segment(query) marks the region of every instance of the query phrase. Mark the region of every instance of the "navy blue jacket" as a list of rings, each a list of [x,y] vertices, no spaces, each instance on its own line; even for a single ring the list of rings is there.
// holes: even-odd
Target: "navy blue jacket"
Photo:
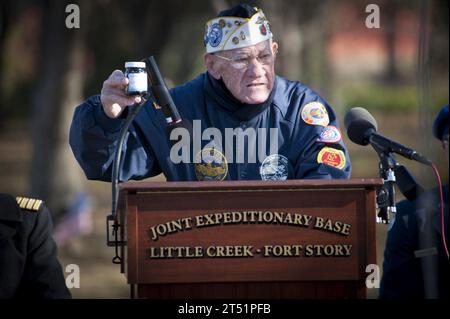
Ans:
[[[414,201],[404,200],[397,205],[397,212],[388,233],[384,256],[383,273],[380,289],[380,298],[418,298],[431,297],[448,298],[450,289],[449,282],[449,262],[446,256],[442,239],[440,206],[439,208],[439,194],[437,189],[426,192]],[[448,211],[449,191],[448,186],[443,187],[446,243],[448,247],[449,218]],[[435,290],[439,295],[425,295],[424,281],[433,286],[435,282]]]
[[[351,168],[348,153],[340,136],[338,120],[332,108],[317,94],[302,84],[277,77],[275,83],[270,106],[260,113],[245,121],[240,120],[220,106],[218,101],[205,94],[205,83],[208,77],[205,72],[190,82],[170,90],[173,99],[183,119],[193,123],[195,119],[201,121],[201,132],[207,128],[217,128],[224,139],[227,129],[266,129],[275,128],[278,133],[278,149],[270,153],[269,133],[266,137],[262,136],[262,145],[266,144],[266,157],[256,157],[256,161],[252,162],[246,157],[244,162],[237,163],[236,152],[240,151],[246,154],[249,149],[254,149],[256,141],[245,137],[238,151],[234,148],[234,154],[226,153],[225,143],[219,146],[215,143],[213,152],[209,149],[211,140],[207,138],[196,148],[191,145],[189,155],[191,163],[174,163],[170,156],[171,146],[167,134],[167,126],[162,112],[154,108],[151,102],[147,102],[131,126],[125,143],[123,159],[120,174],[120,180],[141,179],[163,173],[168,181],[219,180],[301,179],[322,179],[349,178]],[[99,96],[93,96],[76,108],[70,131],[70,142],[74,155],[89,179],[110,181],[112,164],[118,135],[124,122],[124,118],[112,119],[108,118],[103,111]],[[318,125],[317,119],[329,122]],[[201,159],[199,163],[192,163],[196,158]]]
[[[34,208],[29,207],[21,208],[14,197],[6,194],[0,194],[0,299],[11,298],[50,299],[72,298],[66,285],[62,269],[57,257],[57,247],[52,237],[52,227],[51,214],[44,204]]]

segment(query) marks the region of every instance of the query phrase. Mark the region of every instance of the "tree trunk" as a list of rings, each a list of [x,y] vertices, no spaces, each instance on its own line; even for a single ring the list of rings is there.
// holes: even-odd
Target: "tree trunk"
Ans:
[[[387,60],[385,72],[384,79],[387,83],[391,83],[393,84],[398,83],[399,79],[399,74],[396,61],[396,44],[397,40],[396,33],[397,33],[396,26],[397,15],[398,9],[398,5],[397,1],[386,1],[383,5],[383,15],[384,15],[382,23],[386,26],[385,29],[384,39],[386,48]]]
[[[31,194],[45,200],[55,216],[59,217],[67,208],[68,204],[83,187],[85,179],[74,159],[68,143],[68,133],[74,107],[82,101],[82,88],[84,76],[83,63],[84,48],[82,41],[82,33],[83,23],[80,29],[67,29],[65,25],[65,8],[69,1],[49,1],[42,8],[45,12],[41,37],[41,56],[39,70],[39,78],[33,100],[33,111],[31,120],[33,149],[31,167]],[[85,2],[82,13],[86,14],[87,6]],[[86,20],[82,19],[84,25]]]

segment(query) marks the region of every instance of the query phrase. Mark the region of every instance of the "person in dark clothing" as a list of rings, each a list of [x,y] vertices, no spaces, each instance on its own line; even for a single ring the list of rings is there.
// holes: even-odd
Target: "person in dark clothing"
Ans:
[[[52,224],[50,212],[41,200],[19,197],[15,198],[6,194],[0,194],[0,299],[17,298],[66,299],[72,297],[66,285],[61,266],[57,258],[57,247],[51,236],[52,230]]]
[[[384,254],[383,275],[380,288],[380,298],[386,299],[401,298],[446,298],[450,297],[449,288],[449,261],[447,253],[449,229],[449,189],[448,184],[442,187],[444,207],[444,222],[445,244],[443,238],[441,220],[440,197],[439,189],[429,190],[413,201],[404,200],[397,205],[397,212],[388,232],[386,246]],[[441,141],[448,160],[449,156],[448,142],[449,138],[449,106],[445,105],[440,111],[433,124],[433,135]]]

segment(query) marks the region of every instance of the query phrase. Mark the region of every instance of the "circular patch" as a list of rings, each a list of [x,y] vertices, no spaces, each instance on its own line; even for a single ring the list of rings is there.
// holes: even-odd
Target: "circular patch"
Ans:
[[[214,23],[210,28],[207,38],[211,47],[216,47],[221,43],[222,37],[222,29],[218,23]]]
[[[311,102],[305,105],[304,105],[301,112],[301,116],[304,121],[308,124],[315,125],[327,126],[329,123],[329,119],[327,111],[325,107],[322,103],[318,102]]]
[[[339,129],[334,126],[328,126],[324,128],[320,134],[319,139],[318,137],[317,142],[328,143],[337,143],[341,141],[342,137],[342,136]]]
[[[285,156],[277,154],[273,154],[265,158],[263,162],[260,167],[260,174],[262,180],[286,180],[288,176],[288,160]]]
[[[343,169],[345,167],[346,163],[346,159],[345,155],[343,151],[328,147],[324,147],[319,153],[317,157],[317,162],[325,164],[339,169]]]
[[[195,170],[196,176],[199,181],[220,181],[224,180],[227,175],[228,171],[228,165],[227,161],[225,157],[221,152],[214,148],[206,148],[197,153],[196,158]]]

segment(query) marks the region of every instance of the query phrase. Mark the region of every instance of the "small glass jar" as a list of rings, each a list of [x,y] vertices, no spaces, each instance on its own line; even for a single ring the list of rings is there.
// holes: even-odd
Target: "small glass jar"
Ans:
[[[125,62],[125,76],[128,78],[129,82],[125,90],[125,94],[130,96],[141,95],[147,93],[148,87],[148,82],[145,62]]]

